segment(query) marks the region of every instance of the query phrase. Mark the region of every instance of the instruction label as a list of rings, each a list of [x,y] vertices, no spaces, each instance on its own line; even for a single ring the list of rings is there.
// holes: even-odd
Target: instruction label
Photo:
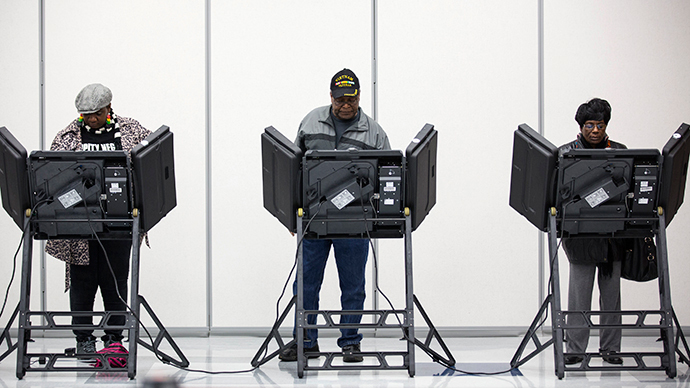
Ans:
[[[593,208],[609,199],[609,196],[603,188],[600,188],[597,190],[585,197],[585,199],[589,205]]]
[[[77,189],[73,189],[58,197],[58,199],[63,206],[65,208],[69,208],[73,206],[82,201],[81,197],[76,190]]]
[[[344,190],[332,199],[331,201],[333,204],[335,206],[340,210],[346,206],[356,198],[346,189],[344,189]]]

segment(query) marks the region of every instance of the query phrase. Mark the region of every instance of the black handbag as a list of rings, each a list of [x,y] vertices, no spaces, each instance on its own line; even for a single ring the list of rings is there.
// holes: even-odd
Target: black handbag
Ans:
[[[656,246],[652,237],[639,238],[629,239],[625,255],[622,262],[621,277],[632,281],[641,282],[646,282],[658,278],[657,257],[657,251]]]
[[[608,239],[592,239],[570,238],[565,238],[561,240],[563,248],[569,261],[574,264],[597,264],[610,262],[608,259],[609,245]]]

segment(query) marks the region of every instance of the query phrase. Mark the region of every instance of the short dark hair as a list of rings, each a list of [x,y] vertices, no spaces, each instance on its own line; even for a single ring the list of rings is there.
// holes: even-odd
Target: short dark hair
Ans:
[[[607,101],[599,98],[594,98],[589,101],[580,105],[576,113],[575,118],[581,129],[587,121],[603,121],[607,125],[611,117],[611,106]]]

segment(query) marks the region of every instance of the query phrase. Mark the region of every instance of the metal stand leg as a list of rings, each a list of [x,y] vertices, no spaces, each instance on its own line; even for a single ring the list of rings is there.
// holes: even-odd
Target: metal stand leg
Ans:
[[[152,345],[144,341],[139,337],[136,341],[145,348],[157,355],[163,362],[185,368],[189,366],[189,362],[166,329],[146,301],[143,296],[139,295],[138,299],[140,305],[144,307],[149,316],[154,322],[159,331],[154,340]],[[173,358],[159,349],[160,345],[165,338],[179,358],[179,361]]]
[[[297,268],[296,281],[297,285],[295,315],[295,338],[297,345],[297,369],[299,378],[303,377],[307,361],[304,355],[304,342],[306,319],[304,311],[303,264],[303,245],[300,240],[304,237],[302,218],[298,211],[297,216],[297,233],[298,239]]]
[[[673,312],[673,319],[676,329],[675,349],[679,357],[679,362],[682,362],[689,366],[690,366],[690,349],[687,342],[685,338],[680,324],[674,310]],[[682,344],[686,353],[683,353],[680,344]]]
[[[132,264],[131,305],[135,316],[129,327],[130,351],[128,366],[128,375],[131,380],[136,376],[137,344],[141,345],[153,353],[164,362],[176,365],[180,367],[185,367],[189,366],[189,362],[146,301],[143,296],[139,295],[139,279],[140,235],[139,217],[135,216],[133,224],[132,248]],[[139,330],[140,306],[143,306],[147,313],[151,317],[159,331],[155,339],[151,345],[141,340]],[[167,341],[179,358],[179,360],[174,359],[160,350],[159,347],[164,338]]]
[[[16,375],[19,380],[24,377],[29,361],[26,356],[26,347],[27,343],[30,339],[30,330],[26,328],[31,326],[27,316],[29,308],[31,281],[31,275],[33,239],[31,229],[27,230],[30,217],[25,217],[24,231],[25,229],[23,244],[23,252],[21,286],[19,308],[19,326],[17,344],[18,353],[17,356]]]
[[[306,365],[306,361],[303,355],[304,329],[304,321],[299,318],[304,318],[303,299],[303,276],[302,245],[300,240],[303,234],[302,218],[297,211],[297,240],[298,244],[297,261],[297,273],[296,278],[298,294],[294,295],[277,320],[274,324],[269,334],[260,347],[251,362],[252,367],[257,367],[264,364],[277,356],[285,349],[296,343],[298,352],[298,376],[303,378],[303,372]],[[279,332],[279,329],[285,320],[293,306],[295,307],[295,338],[285,343]],[[278,349],[270,354],[265,355],[268,351],[268,347],[272,339],[275,339],[278,345]]]
[[[405,287],[406,311],[408,323],[407,332],[408,339],[407,344],[406,364],[408,368],[408,374],[411,378],[416,374],[415,353],[415,345],[418,341],[415,336],[415,331],[414,308],[416,299],[414,295],[413,280],[413,254],[411,233],[412,229],[411,222],[411,216],[407,216],[405,220],[404,248],[405,258]],[[429,333],[431,334],[436,331],[431,324],[429,326]]]
[[[659,225],[656,237],[657,253],[658,276],[661,311],[665,314],[661,320],[662,329],[661,330],[661,337],[664,343],[664,351],[665,355],[662,362],[666,369],[666,373],[669,378],[673,378],[677,375],[675,359],[675,349],[673,327],[673,312],[671,298],[666,237],[666,230],[665,217],[662,210],[659,215]]]
[[[270,333],[261,346],[252,360],[251,364],[254,368],[264,364],[280,354],[284,349],[289,347],[297,341],[293,339],[287,343],[284,342],[279,332],[279,329],[292,308],[296,303],[297,296],[293,296],[293,297],[278,319],[273,326]],[[278,344],[278,348],[279,349],[268,355],[264,355],[268,352],[268,347],[272,339],[275,339]]]
[[[131,270],[130,305],[135,319],[130,320],[128,329],[129,347],[129,357],[127,365],[128,377],[133,380],[136,375],[136,368],[138,352],[137,345],[139,342],[139,324],[138,317],[140,316],[139,299],[139,294],[140,246],[141,238],[140,233],[140,218],[136,215],[133,220]]]
[[[407,216],[405,222],[405,234],[406,310],[367,310],[343,311],[303,310],[303,260],[301,243],[298,247],[296,284],[297,282],[297,292],[278,320],[252,360],[252,366],[259,366],[265,363],[296,342],[297,346],[297,367],[298,377],[303,378],[305,370],[358,370],[389,369],[406,369],[411,377],[415,375],[415,345],[424,350],[433,360],[449,367],[455,366],[455,360],[413,292],[411,230],[411,218]],[[305,330],[309,329],[328,328],[333,329],[346,327],[351,328],[371,327],[377,329],[381,328],[402,329],[406,342],[407,350],[394,352],[361,352],[362,357],[375,358],[379,365],[362,364],[354,365],[333,365],[333,361],[342,355],[341,353],[321,352],[317,354],[325,358],[321,366],[310,366],[304,353]],[[278,331],[293,304],[295,308],[295,339],[285,344]],[[375,318],[375,323],[365,323],[349,324],[335,323],[333,315],[370,315]],[[416,307],[430,329],[424,342],[415,338],[414,321],[414,311]],[[306,319],[310,315],[318,315],[324,319],[324,324],[309,324]],[[280,348],[266,357],[260,358],[268,352],[268,345],[275,338]],[[389,364],[387,357],[403,357],[403,363],[399,366]],[[386,323],[391,315],[403,316],[403,321],[398,324]],[[303,230],[302,217],[298,214],[297,232],[300,237]],[[430,347],[434,339],[442,347],[439,353]]]
[[[554,354],[555,372],[559,379],[564,378],[563,334],[563,330],[559,329],[564,325],[560,304],[560,282],[558,260],[557,228],[555,211],[552,211],[549,217],[548,234],[548,241],[549,263],[551,278],[551,293],[546,297],[514,356],[510,362],[511,367],[516,368],[524,364],[552,344],[554,345]],[[547,320],[549,304],[551,308],[552,330],[552,338],[542,345],[537,336],[537,329]],[[536,349],[524,358],[521,357],[530,339],[534,342]]]
[[[547,342],[542,344],[537,334],[537,330],[547,318],[548,313],[548,309],[550,306],[552,295],[548,295],[542,304],[537,315],[536,316],[528,329],[526,334],[513,357],[510,363],[511,368],[517,368],[521,366],[552,344],[554,341],[553,335]],[[534,343],[536,349],[526,356],[527,357],[522,358],[523,353],[530,341],[530,340]]]
[[[561,311],[561,300],[560,277],[558,253],[556,211],[551,211],[549,217],[548,244],[549,260],[551,271],[551,277],[550,281],[552,289],[551,308],[552,330],[552,335],[554,347],[554,359],[556,376],[561,380],[564,376],[565,369],[563,348],[564,340],[564,330],[562,329],[565,323],[564,317]]]
[[[448,348],[423,308],[416,296],[414,296],[414,303],[421,315],[424,319],[429,328],[429,332],[424,342],[421,342],[418,338],[413,342],[429,355],[435,362],[439,362],[447,367],[454,367],[456,361]],[[435,339],[441,347],[446,356],[446,358],[439,353],[430,348],[433,339]],[[414,374],[410,374],[411,378]]]
[[[0,341],[4,341],[7,345],[8,349],[0,356],[0,362],[6,358],[10,354],[18,347],[18,344],[16,343],[13,344],[10,336],[10,329],[16,318],[18,314],[19,310],[19,304],[18,304],[10,318],[7,324],[0,337]]]
[[[101,367],[95,367],[91,365],[74,367],[57,366],[55,362],[65,359],[75,359],[77,355],[62,353],[40,353],[28,354],[26,345],[30,340],[31,329],[50,330],[65,330],[74,329],[73,325],[58,325],[55,320],[55,316],[68,316],[85,315],[101,317],[100,324],[87,326],[80,325],[79,328],[106,329],[122,328],[127,329],[130,341],[126,372],[131,380],[136,376],[137,344],[141,345],[155,353],[164,362],[187,368],[189,363],[144,298],[138,294],[140,241],[139,226],[139,218],[135,216],[132,223],[132,238],[133,246],[132,255],[131,304],[132,312],[65,312],[29,311],[33,234],[30,230],[24,235],[20,301],[16,309],[2,335],[8,346],[8,350],[0,357],[0,361],[17,348],[17,365],[16,374],[18,379],[22,379],[27,371],[40,371],[44,372],[57,371],[125,371],[111,366],[108,361],[112,357],[123,357],[123,354],[99,354],[89,355],[100,360]],[[139,306],[143,306],[160,330],[152,346],[139,339]],[[163,339],[168,341],[181,360],[176,360],[158,349]],[[17,315],[19,324],[17,344],[12,344],[8,331]],[[125,325],[108,325],[109,318],[114,315],[126,315]],[[30,322],[33,316],[42,316],[48,323],[34,325]],[[42,360],[41,365],[33,365],[32,358]]]
[[[409,321],[408,335],[410,339],[408,342],[408,373],[411,378],[416,374],[415,365],[415,350],[414,345],[418,346],[432,358],[432,360],[437,361],[448,367],[453,367],[456,363],[454,358],[417,298],[414,294],[413,289],[413,256],[411,230],[412,232],[411,217],[407,216],[405,220],[405,239],[404,243],[405,247],[406,297],[407,304],[406,308]],[[415,305],[429,328],[429,332],[424,342],[422,342],[415,337],[414,324],[414,309]],[[433,339],[436,339],[446,356],[446,359],[439,353],[431,349],[430,345]]]
[[[623,324],[613,327],[628,328],[660,328],[663,345],[663,352],[645,352],[619,353],[618,356],[633,360],[636,365],[591,366],[589,361],[595,357],[602,357],[597,353],[578,354],[584,358],[580,366],[574,367],[566,366],[563,349],[564,331],[569,328],[586,329],[590,330],[602,326],[592,322],[592,316],[601,316],[612,312],[578,311],[562,311],[560,304],[560,288],[557,253],[555,212],[552,211],[549,221],[549,250],[550,254],[552,294],[543,303],[537,316],[530,327],[511,363],[512,368],[520,366],[550,345],[554,343],[554,359],[556,375],[562,380],[566,371],[585,371],[596,370],[600,371],[645,370],[664,370],[670,379],[677,375],[675,355],[679,355],[680,361],[690,365],[690,360],[687,355],[690,351],[671,303],[665,225],[664,211],[659,211],[659,224],[656,233],[659,280],[660,310],[654,311],[626,311],[614,312],[618,314],[637,317],[636,322],[631,324]],[[535,331],[546,318],[541,318],[546,313],[549,302],[552,306],[552,324],[553,330],[551,340],[542,345],[535,336]],[[578,326],[569,326],[565,321],[566,315],[582,314],[586,324]],[[531,337],[534,341],[537,349],[522,360],[520,357]],[[658,325],[644,323],[649,315],[660,315],[660,321]],[[646,357],[659,359],[661,366],[649,366],[643,361]],[[682,353],[678,346],[683,343],[686,353]],[[674,323],[677,331],[674,342]]]

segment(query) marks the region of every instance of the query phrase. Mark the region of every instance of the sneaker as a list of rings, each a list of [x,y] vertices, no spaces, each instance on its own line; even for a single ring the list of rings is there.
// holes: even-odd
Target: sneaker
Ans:
[[[119,342],[111,342],[108,346],[97,352],[98,354],[102,354],[112,368],[125,368],[127,365],[128,356],[128,352],[126,348]],[[94,366],[96,368],[102,368],[102,363],[100,357],[96,362]],[[116,354],[121,354],[124,356],[122,357],[113,356]]]
[[[83,339],[77,339],[76,353],[77,355],[82,354],[96,354],[96,339],[93,337],[87,337]],[[87,360],[92,359],[91,357],[78,357],[82,360]]]
[[[104,344],[104,348],[106,348],[113,344],[118,344],[122,345],[122,341],[123,337],[122,336],[110,335],[105,335],[101,338]]]
[[[279,359],[283,361],[297,361],[297,343],[293,343],[290,347],[285,348],[279,355]],[[311,354],[310,355],[306,355],[308,353],[316,353],[320,352],[319,347],[317,342],[315,345],[309,348],[304,347],[304,353],[308,359],[318,358],[320,356]]]
[[[343,362],[362,362],[364,357],[359,354],[361,351],[360,344],[355,344],[351,345],[347,345],[342,348],[343,358]]]

